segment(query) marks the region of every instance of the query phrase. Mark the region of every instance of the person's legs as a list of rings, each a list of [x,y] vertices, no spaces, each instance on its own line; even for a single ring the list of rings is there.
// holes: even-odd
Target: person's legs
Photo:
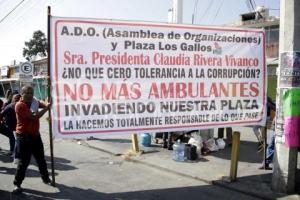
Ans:
[[[33,155],[38,165],[38,166],[42,179],[45,183],[49,183],[50,182],[49,175],[47,168],[47,166],[44,154],[44,149],[42,141],[40,135],[39,136],[35,136],[33,140],[34,141],[33,146]]]
[[[271,140],[267,148],[266,153],[266,159],[259,168],[260,169],[265,169],[270,170],[273,168],[269,167],[270,162],[271,163],[272,163],[274,155],[275,147],[275,133],[273,130]]]
[[[4,135],[9,138],[10,148],[10,152],[12,153],[14,152],[15,144],[15,138],[12,131],[6,126],[3,124],[1,124],[0,127],[0,133]]]
[[[233,131],[231,127],[227,127],[226,130],[226,136],[227,142],[229,145],[232,144],[232,137]]]
[[[20,158],[21,151],[20,146],[20,139],[17,138],[19,137],[16,133],[14,134],[15,138],[15,142],[14,155],[14,163],[17,164],[19,162]]]
[[[224,128],[218,128],[218,138],[223,138],[224,136]]]
[[[267,164],[268,164],[272,163],[275,149],[275,135],[273,130],[271,139],[270,143],[267,148],[266,163]]]
[[[168,132],[163,132],[163,148],[168,148]]]
[[[11,153],[14,154],[15,146],[15,138],[13,134],[13,132],[10,132],[9,136],[10,150]]]
[[[31,156],[31,145],[27,138],[26,138],[22,136],[17,136],[17,147],[19,150],[20,151],[19,156],[20,161],[19,162],[16,171],[14,181],[14,185],[20,187],[25,177],[25,173],[28,166],[30,162]]]
[[[262,127],[260,126],[256,126],[258,125],[252,127],[254,133],[257,138],[258,142],[262,142],[262,134],[261,130],[262,132]]]
[[[173,144],[172,137],[173,133],[172,132],[168,132],[168,150],[173,150]]]
[[[262,130],[263,132],[263,127],[261,126],[255,125],[257,126],[253,126],[252,128],[254,133],[257,138],[258,142],[257,148],[258,152],[262,151],[264,147],[264,141],[263,134]]]

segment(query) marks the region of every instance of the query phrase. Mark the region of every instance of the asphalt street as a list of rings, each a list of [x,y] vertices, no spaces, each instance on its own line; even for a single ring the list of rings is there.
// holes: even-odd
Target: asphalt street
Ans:
[[[7,200],[63,199],[78,200],[83,199],[96,200],[100,199],[119,200],[161,200],[228,199],[282,199],[299,200],[299,195],[274,194],[270,188],[272,171],[257,170],[261,160],[261,155],[256,152],[256,140],[251,129],[244,128],[240,129],[234,129],[241,132],[241,141],[240,158],[237,182],[229,184],[219,182],[219,178],[229,173],[230,157],[230,147],[202,158],[192,163],[187,162],[181,163],[171,160],[172,151],[161,148],[160,143],[147,148],[141,146],[144,154],[127,158],[127,152],[132,147],[130,135],[117,136],[90,140],[54,140],[55,171],[56,187],[43,184],[34,160],[27,171],[26,177],[22,185],[24,192],[20,195],[11,194],[13,187],[13,180],[16,167],[12,162],[12,158],[7,155],[9,145],[6,136],[0,135],[0,177],[0,200]],[[48,122],[42,117],[41,124],[41,132],[44,143],[49,172],[51,172]]]
[[[56,187],[49,186],[42,183],[36,164],[33,161],[28,170],[22,186],[24,190],[23,194],[18,195],[14,195],[9,192],[13,189],[13,181],[16,164],[11,163],[12,159],[5,154],[7,150],[2,150],[0,154],[0,199],[6,200],[7,199],[29,199],[75,199],[73,200],[88,199],[138,200],[142,199],[160,200],[205,199],[243,199],[248,200],[256,198],[237,192],[220,187],[210,185],[201,181],[180,176],[136,163],[126,161],[119,156],[113,155],[91,148],[81,145],[77,141],[67,140],[55,140],[55,163]],[[7,141],[5,137],[0,136],[1,148],[5,149]],[[49,147],[46,143],[46,154],[49,163]]]

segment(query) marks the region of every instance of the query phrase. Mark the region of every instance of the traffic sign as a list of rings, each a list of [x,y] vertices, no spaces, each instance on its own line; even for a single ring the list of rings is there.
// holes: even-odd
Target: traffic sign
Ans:
[[[19,76],[19,80],[22,82],[32,82],[33,78],[33,64],[30,62],[25,62],[20,65]]]

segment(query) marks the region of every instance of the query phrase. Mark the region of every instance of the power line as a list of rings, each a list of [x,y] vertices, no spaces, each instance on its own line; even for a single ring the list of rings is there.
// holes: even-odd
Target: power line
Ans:
[[[213,1],[210,1],[210,3],[204,13],[201,17],[199,23],[200,23],[203,18],[207,13],[208,11],[211,7],[214,1],[215,0],[211,0]]]
[[[253,3],[256,9],[257,6],[255,0],[253,0]]]
[[[252,12],[251,6],[250,5],[249,0],[245,0],[245,2],[249,12]]]
[[[36,19],[37,15],[41,15],[42,7],[46,8],[45,6],[45,2],[49,0],[36,1],[32,0],[27,0],[22,6],[18,8],[18,12],[14,12],[12,17],[6,19],[3,23],[7,24],[5,29],[4,30],[4,26],[0,26],[0,30],[3,29],[2,33],[3,32],[16,32],[17,30],[21,30],[26,29],[29,23],[32,23],[32,20]]]
[[[194,9],[192,17],[192,24],[194,24],[194,22],[196,19],[196,17],[195,17],[197,14],[197,8],[198,0],[196,0],[194,5]]]
[[[224,0],[222,0],[221,4],[220,5],[214,18],[212,22],[213,24],[217,16],[218,15],[221,8],[224,2]]]
[[[26,0],[23,0],[17,4],[9,13],[0,20],[0,24],[1,23],[13,12]]]
[[[252,2],[252,0],[249,0],[251,6],[253,10],[254,12],[255,10],[255,8]]]

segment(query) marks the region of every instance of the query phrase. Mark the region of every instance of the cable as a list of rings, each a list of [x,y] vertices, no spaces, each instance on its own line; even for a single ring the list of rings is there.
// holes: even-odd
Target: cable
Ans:
[[[254,7],[256,8],[257,6],[255,0],[253,0]]]
[[[215,0],[211,0],[213,1],[210,1],[210,3],[204,13],[201,17],[199,23],[200,23],[203,18],[207,13],[208,11],[211,7],[214,1]]]
[[[249,12],[252,12],[251,6],[250,5],[249,0],[245,0],[245,2]]]
[[[41,1],[37,1],[31,0],[33,1],[28,0],[25,5],[24,3],[22,6],[23,7],[18,9],[20,9],[20,12],[14,13],[14,17],[11,19],[10,17],[9,21],[5,21],[6,25],[7,23],[5,30],[4,28],[3,32],[7,31],[12,32],[16,32],[19,30],[21,30],[26,29],[27,25],[27,24],[32,22],[32,19],[35,19],[37,15],[41,15],[40,11],[42,10],[41,7],[45,7],[44,4],[48,0]],[[3,25],[0,29],[5,27]],[[41,3],[42,1],[42,5]]]
[[[194,5],[194,9],[192,17],[192,24],[194,24],[194,22],[196,19],[196,17],[195,17],[197,14],[197,8],[198,0],[196,0]]]
[[[218,15],[221,8],[224,2],[224,0],[222,0],[221,4],[220,5],[214,18],[212,22],[213,24],[217,16]]]
[[[17,4],[9,13],[0,20],[0,24],[1,23],[13,12],[26,0],[23,0]]]
[[[255,8],[252,2],[252,0],[249,0],[251,6],[253,10],[254,12],[255,10]]]

